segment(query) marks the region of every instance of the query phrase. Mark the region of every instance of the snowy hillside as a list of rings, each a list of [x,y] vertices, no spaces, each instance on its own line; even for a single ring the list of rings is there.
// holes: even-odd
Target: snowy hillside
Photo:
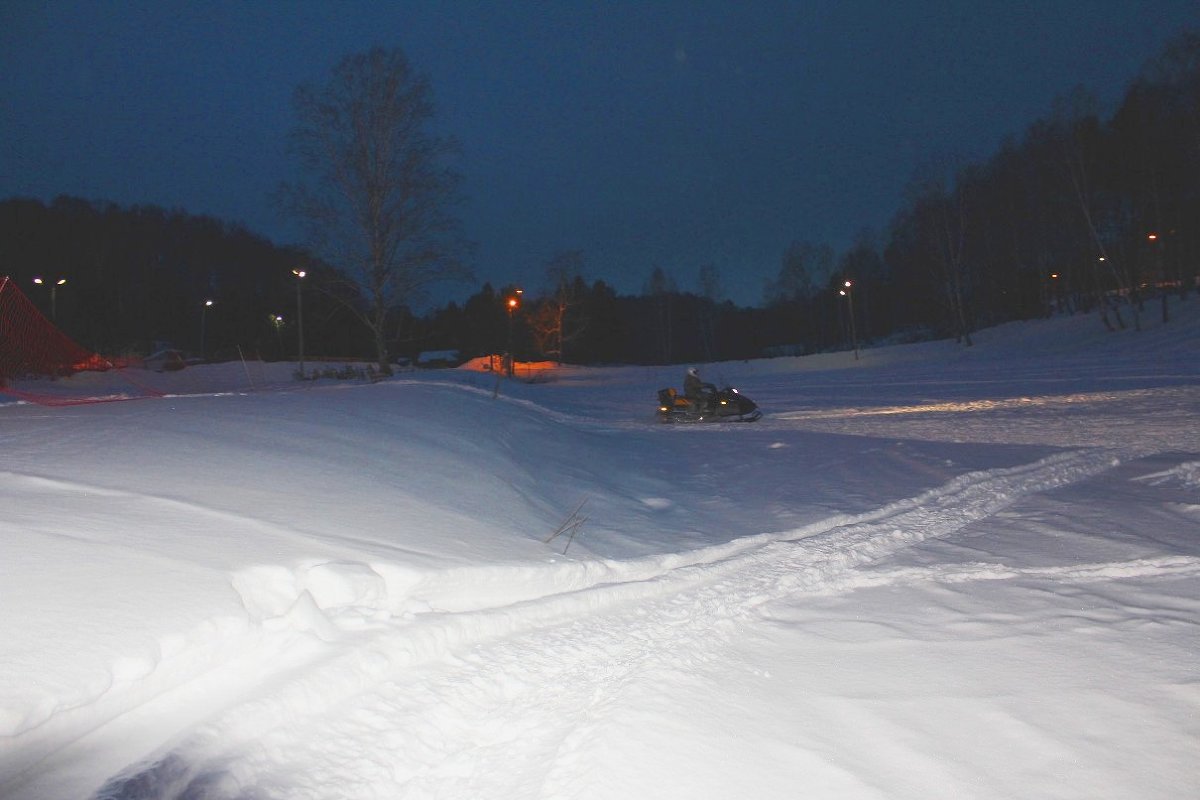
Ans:
[[[1180,798],[1200,795],[1200,298],[1176,304],[1172,323],[1112,335],[1091,315],[983,330],[972,349],[939,342],[802,358],[701,365],[706,380],[737,385],[766,412],[757,424],[670,426],[654,421],[655,389],[681,382],[683,368],[564,368],[542,383],[506,382],[473,370],[407,373],[379,383],[288,382],[291,365],[216,365],[135,377],[167,397],[53,408],[0,398],[0,799],[107,798],[275,799],[314,798],[1011,798]],[[106,395],[127,392],[119,375],[84,375],[56,385],[18,384],[19,391]]]

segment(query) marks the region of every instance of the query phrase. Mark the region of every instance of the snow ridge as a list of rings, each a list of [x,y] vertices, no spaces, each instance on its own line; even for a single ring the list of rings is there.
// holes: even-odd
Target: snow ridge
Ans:
[[[0,797],[247,800],[428,797],[463,800],[755,797],[929,798],[1038,796],[1100,800],[1200,797],[1195,768],[1200,577],[1196,344],[1200,309],[1186,302],[1171,326],[1101,338],[1094,319],[1060,319],[981,333],[975,348],[931,345],[705,367],[748,391],[767,413],[756,426],[678,427],[652,424],[654,390],[677,379],[679,368],[570,368],[534,386],[459,372],[413,373],[369,385],[216,396],[245,384],[240,365],[215,365],[161,378],[168,400],[56,408],[1,405],[0,600],[6,626],[0,653]],[[593,520],[567,553],[544,538],[584,496]]]
[[[906,571],[860,575],[855,569],[894,551],[931,538],[948,536],[1026,496],[1081,480],[1113,466],[1113,452],[1095,449],[1057,454],[1031,464],[965,475],[942,487],[860,516],[838,516],[787,534],[767,535],[682,556],[607,563],[598,573],[577,573],[572,580],[593,583],[491,606],[390,616],[371,606],[383,595],[384,574],[364,566],[342,565],[333,572],[348,586],[325,594],[346,599],[359,613],[319,606],[311,594],[265,625],[281,636],[310,632],[342,640],[336,654],[316,650],[302,671],[294,662],[271,677],[269,690],[210,719],[152,763],[114,780],[96,795],[97,800],[133,798],[301,796],[300,785],[325,786],[324,798],[436,794],[451,789],[476,796],[568,796],[577,750],[587,742],[586,724],[623,685],[647,673],[675,669],[679,652],[691,659],[715,658],[740,623],[764,604],[800,592],[845,591],[885,581],[912,580]],[[428,578],[410,591],[430,606],[462,604],[459,580]],[[323,725],[321,752],[295,752],[305,729]],[[361,775],[363,786],[330,789],[321,779],[324,772]],[[385,715],[390,721],[382,738],[364,749],[360,730]],[[529,759],[559,737],[551,763]],[[1195,573],[1196,559],[1177,559],[1164,567]],[[563,582],[530,580],[531,584],[555,587]],[[489,770],[487,764],[504,760],[508,768]],[[1113,574],[1120,565],[1092,567]],[[574,570],[566,564],[543,569]]]

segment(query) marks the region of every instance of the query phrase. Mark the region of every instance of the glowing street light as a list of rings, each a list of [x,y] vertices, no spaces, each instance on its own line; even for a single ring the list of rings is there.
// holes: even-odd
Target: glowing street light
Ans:
[[[856,328],[852,294],[853,284],[851,280],[844,280],[843,289],[839,290],[839,294],[846,297],[848,303],[855,360],[859,360],[859,350],[857,342]]]
[[[284,318],[281,314],[273,313],[268,315],[268,320],[275,328],[280,349],[280,358],[283,359],[283,351],[281,330],[284,324]]]
[[[301,289],[302,281],[306,276],[306,271],[302,269],[293,269],[292,274],[297,278],[296,285],[298,348],[299,372],[302,377],[304,374],[304,351],[302,310]]]
[[[1153,251],[1157,273],[1156,282],[1159,288],[1161,303],[1163,323],[1168,323],[1169,317],[1167,283],[1167,276],[1164,267],[1163,242],[1160,242],[1158,233],[1150,232],[1147,236],[1147,240]]]
[[[64,278],[59,278],[53,281],[49,281],[39,276],[33,278],[33,283],[37,285],[44,285],[49,286],[51,303],[52,321],[56,321],[56,295],[58,287],[63,285],[68,281]]]
[[[201,314],[200,356],[202,361],[207,361],[206,354],[206,332],[205,327],[207,310],[214,305],[214,300],[207,299],[202,303]]]
[[[506,299],[506,306],[508,314],[508,342],[506,350],[507,372],[508,377],[512,378],[514,370],[513,345],[513,318],[515,313],[520,307],[521,297],[523,294],[523,289],[515,288],[513,294]]]

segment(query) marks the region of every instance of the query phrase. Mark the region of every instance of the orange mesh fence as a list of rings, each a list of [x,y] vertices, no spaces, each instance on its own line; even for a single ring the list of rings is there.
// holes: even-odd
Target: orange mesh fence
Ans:
[[[62,377],[86,371],[105,371],[121,366],[79,345],[67,336],[37,308],[9,277],[0,277],[0,389],[6,394],[32,402],[55,405],[97,402],[128,398],[126,394],[106,392],[82,396],[74,392],[55,391],[48,386],[45,392],[17,388],[11,384],[15,380],[40,377]],[[148,394],[162,394],[149,389]]]
[[[0,277],[0,380],[29,375],[63,375],[85,370],[103,370],[112,366],[107,360],[75,343],[45,317],[9,277]]]

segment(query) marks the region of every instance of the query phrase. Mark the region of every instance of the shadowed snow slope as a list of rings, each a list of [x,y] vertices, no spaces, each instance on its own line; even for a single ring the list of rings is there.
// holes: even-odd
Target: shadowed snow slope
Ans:
[[[730,798],[1001,798],[1174,798],[1199,794],[1200,632],[1200,300],[1177,304],[1172,324],[1108,335],[1094,318],[1059,319],[982,331],[969,351],[947,341],[823,356],[701,366],[705,379],[741,387],[767,414],[756,424],[665,426],[654,422],[654,390],[678,383],[683,368],[563,368],[544,384],[503,383],[471,370],[408,373],[376,384],[286,384],[290,365],[256,366],[253,392],[239,363],[143,377],[168,397],[56,408],[0,402],[0,798]],[[107,395],[118,376],[91,376],[56,391]]]

